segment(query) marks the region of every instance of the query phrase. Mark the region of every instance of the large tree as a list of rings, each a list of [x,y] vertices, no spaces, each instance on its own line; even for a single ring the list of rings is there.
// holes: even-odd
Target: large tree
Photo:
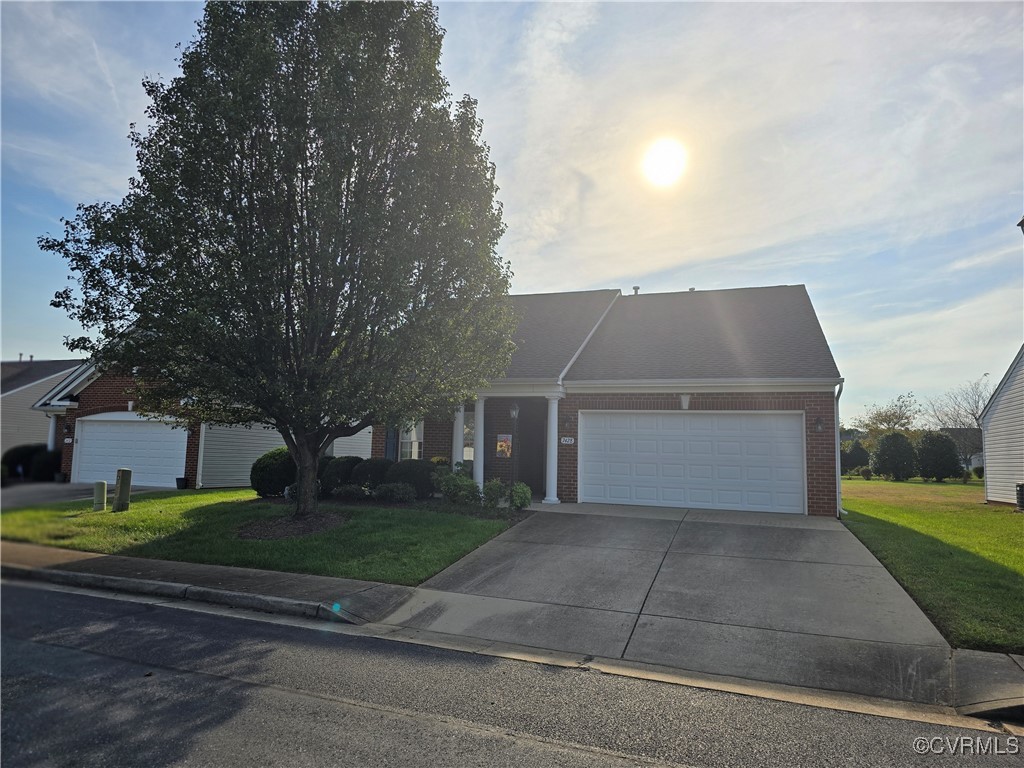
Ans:
[[[82,324],[88,335],[68,340],[69,349],[89,353],[101,368],[133,373],[138,384],[135,396],[144,412],[220,424],[264,424],[279,430],[299,470],[298,515],[315,510],[317,459],[334,440],[376,424],[407,425],[428,414],[450,412],[485,380],[502,374],[511,353],[508,266],[495,255],[503,227],[493,173],[472,98],[453,104],[438,65],[443,34],[434,6],[418,3],[208,3],[194,40],[181,55],[181,74],[168,84],[147,79],[149,129],[131,133],[139,168],[122,202],[82,205],[61,238],[42,237],[40,247],[66,257],[78,288],[61,291],[52,302]]]
[[[931,429],[946,430],[956,446],[963,467],[970,468],[971,458],[982,450],[981,425],[981,414],[993,393],[993,386],[986,373],[979,378],[952,388],[936,398],[930,398],[926,401],[925,419]]]
[[[867,408],[863,415],[853,420],[852,425],[868,434],[863,441],[865,448],[872,452],[876,449],[879,438],[888,433],[896,431],[916,436],[917,422],[921,414],[921,410],[912,391],[897,396],[884,405],[873,404]]]

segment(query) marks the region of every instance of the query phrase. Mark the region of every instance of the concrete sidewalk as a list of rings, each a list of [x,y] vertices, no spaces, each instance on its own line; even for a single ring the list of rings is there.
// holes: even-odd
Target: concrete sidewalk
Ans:
[[[202,564],[195,564],[96,554],[4,541],[0,543],[0,570],[4,577],[29,579],[124,592],[213,603],[239,608],[360,625],[367,624],[381,628],[381,636],[387,637],[403,614],[415,614],[437,600],[447,604],[449,618],[457,623],[460,613],[470,622],[479,619],[479,598],[471,595],[345,579]],[[951,654],[952,706],[961,714],[974,715],[1024,705],[1024,656],[957,650]],[[566,655],[542,632],[525,640],[510,636],[507,642],[518,643],[521,651],[500,652],[509,657],[549,663]],[[407,636],[425,644],[472,650],[473,640],[456,628],[446,633],[405,627]],[[617,661],[615,648],[595,647],[583,659],[590,666],[614,673],[651,667],[638,659]],[[516,600],[503,601],[491,599],[484,600],[500,625],[503,602],[510,621],[518,624],[525,604]],[[656,659],[653,669],[662,668],[666,673],[650,675],[651,679],[669,680],[673,665]],[[580,653],[586,652],[581,646],[602,641],[589,631],[579,635]],[[699,682],[714,679],[697,673],[694,684],[714,688],[719,686]],[[721,681],[738,681],[727,669],[721,669]],[[734,683],[725,682],[723,690],[737,689]],[[683,679],[691,670],[679,669]],[[816,687],[804,685],[809,692]]]

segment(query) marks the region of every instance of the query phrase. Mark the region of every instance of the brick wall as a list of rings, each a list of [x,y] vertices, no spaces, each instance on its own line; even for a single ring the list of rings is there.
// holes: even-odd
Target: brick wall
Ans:
[[[110,375],[102,375],[79,393],[78,408],[68,409],[65,416],[58,422],[58,441],[62,443],[64,438],[74,438],[77,418],[105,413],[129,411],[127,389],[133,386],[132,378]],[[199,449],[199,430],[198,425],[189,432],[186,444],[185,473],[189,488],[194,488],[197,474]],[[62,464],[61,469],[70,481],[75,442],[62,444]]]

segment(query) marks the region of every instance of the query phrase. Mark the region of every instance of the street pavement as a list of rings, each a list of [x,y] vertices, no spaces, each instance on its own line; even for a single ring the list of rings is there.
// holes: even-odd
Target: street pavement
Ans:
[[[224,609],[157,605],[145,598],[122,598],[5,582],[2,588],[2,728],[0,732],[4,766],[557,766],[687,765],[692,766],[960,766],[1020,764],[1017,743],[1008,733],[948,727],[817,708],[726,693],[338,633],[336,625],[277,617],[224,615]]]

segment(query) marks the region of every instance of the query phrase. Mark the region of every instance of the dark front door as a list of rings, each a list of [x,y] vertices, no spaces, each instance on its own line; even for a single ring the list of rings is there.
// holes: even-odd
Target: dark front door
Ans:
[[[545,487],[545,433],[547,405],[544,398],[523,398],[518,401],[520,406],[518,443],[520,448],[516,470],[517,480],[529,485],[535,496],[543,496]]]

